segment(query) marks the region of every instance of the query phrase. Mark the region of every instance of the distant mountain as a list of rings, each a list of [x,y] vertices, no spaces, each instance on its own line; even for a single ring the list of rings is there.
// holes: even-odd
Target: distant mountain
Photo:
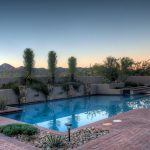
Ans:
[[[5,72],[8,71],[6,72],[10,71],[14,71],[15,69],[16,68],[12,66],[9,64],[5,63],[1,65],[0,66],[0,72]]]
[[[7,75],[7,77],[11,76],[11,77],[15,76],[19,77],[24,75],[25,71],[24,67],[22,66],[16,68],[10,65],[10,64],[5,63],[1,65],[0,66],[0,77],[2,76],[6,77]],[[48,76],[49,72],[48,74],[48,69],[42,68],[34,68],[33,71],[34,75],[37,76]],[[56,76],[63,76],[67,73],[67,69],[66,68],[62,68],[60,67],[56,69]]]
[[[23,66],[22,66],[16,68],[10,65],[11,64],[3,63],[5,64],[0,65],[0,77],[20,77],[24,75],[25,74],[25,70]],[[37,76],[48,76],[49,74],[48,69],[44,68],[34,68],[33,71],[34,75]],[[68,69],[66,68],[58,67],[56,70],[56,76],[58,77],[62,76],[60,77],[63,77],[68,74]],[[78,68],[78,72],[85,72],[89,69],[87,68]]]

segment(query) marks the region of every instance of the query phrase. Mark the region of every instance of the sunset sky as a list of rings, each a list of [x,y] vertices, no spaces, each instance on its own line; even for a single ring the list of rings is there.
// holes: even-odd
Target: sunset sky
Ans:
[[[0,0],[0,64],[7,63],[17,67],[23,65],[22,55],[25,48],[32,48],[35,53],[36,67],[47,67],[47,55],[49,50],[56,50],[58,57],[58,66],[65,67],[67,66],[67,58],[74,55],[78,60],[78,66],[87,67],[91,64],[100,63],[108,56],[113,56],[117,57],[128,56],[133,58],[136,60],[150,59],[150,0]]]

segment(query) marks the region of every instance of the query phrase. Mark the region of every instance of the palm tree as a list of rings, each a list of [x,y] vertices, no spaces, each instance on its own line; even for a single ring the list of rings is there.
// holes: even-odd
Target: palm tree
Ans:
[[[72,58],[71,56],[68,60],[68,64],[69,70],[71,77],[71,81],[74,81],[74,77],[76,70],[77,62],[76,58],[72,56]]]
[[[56,83],[55,82],[55,74],[57,62],[57,56],[55,51],[50,51],[48,54],[48,68],[51,75],[52,80],[52,84]]]
[[[25,77],[26,81],[33,79],[32,78],[32,74],[35,62],[34,59],[34,53],[32,49],[28,48],[27,47],[24,51],[24,56],[23,54],[24,61],[25,73]]]

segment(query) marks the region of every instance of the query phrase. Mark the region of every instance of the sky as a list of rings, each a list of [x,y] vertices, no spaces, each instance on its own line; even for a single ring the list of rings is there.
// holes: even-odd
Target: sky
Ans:
[[[47,67],[47,55],[50,50],[56,51],[58,58],[58,66],[63,67],[67,67],[67,58],[74,55],[78,61],[78,66],[83,67],[87,67],[96,63],[102,63],[107,56],[112,56],[119,57],[128,56],[133,58],[138,61],[150,58],[150,0],[0,0],[0,64],[7,63],[17,67],[23,65],[23,60],[22,56],[25,48],[31,48],[34,50],[35,56],[36,67]]]

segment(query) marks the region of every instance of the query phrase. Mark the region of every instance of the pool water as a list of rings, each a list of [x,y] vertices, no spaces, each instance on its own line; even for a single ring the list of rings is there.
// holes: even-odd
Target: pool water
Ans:
[[[47,128],[63,132],[67,131],[67,129],[65,125],[65,123],[71,122],[72,124],[72,128],[76,128],[104,119],[108,118],[121,113],[126,112],[130,110],[142,108],[150,108],[150,96],[91,96],[89,97],[85,97],[68,99],[53,101],[51,101],[40,103],[24,105],[20,106],[23,110],[22,112],[18,112],[10,114],[2,115],[5,117],[11,118],[20,121],[25,122]]]

